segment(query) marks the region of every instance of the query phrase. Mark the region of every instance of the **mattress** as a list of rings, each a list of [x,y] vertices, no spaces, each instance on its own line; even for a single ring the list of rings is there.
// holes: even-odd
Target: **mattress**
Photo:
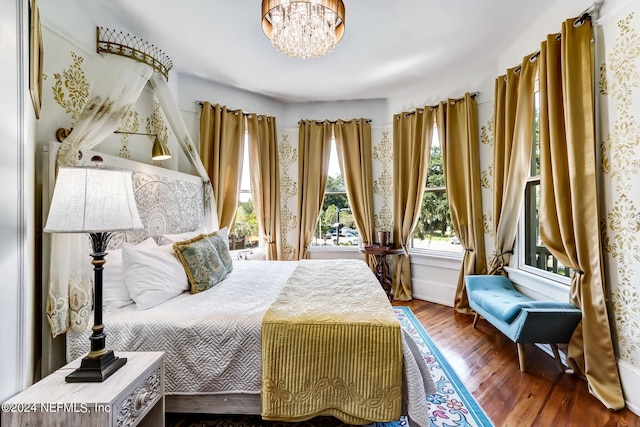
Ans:
[[[399,326],[391,318],[393,311],[383,291],[364,262],[359,260],[247,261],[236,260],[232,271],[224,280],[208,290],[197,294],[184,293],[157,306],[139,311],[134,304],[103,313],[107,348],[116,352],[125,351],[165,351],[165,394],[170,395],[200,396],[236,394],[255,395],[259,399],[262,390],[261,377],[262,362],[261,339],[264,318],[269,309],[280,310],[290,303],[296,304],[305,298],[304,284],[299,283],[295,292],[288,288],[278,303],[274,304],[289,279],[306,280],[293,273],[301,263],[316,264],[323,274],[315,295],[316,303],[306,306],[317,313],[327,306],[327,316],[334,316],[336,310],[350,313],[352,318],[362,320],[373,315],[375,323],[381,321],[391,329],[396,350]],[[422,426],[429,425],[425,396],[435,392],[435,386],[422,355],[406,334],[401,334],[402,403],[411,420]],[[91,330],[80,333],[67,332],[67,357],[69,361],[85,355],[89,351]],[[365,309],[360,300],[367,298],[367,288],[373,293],[372,305]],[[304,304],[298,307],[298,314],[304,317],[308,313]],[[381,365],[399,364],[396,355]],[[397,366],[393,366],[392,381],[397,383]],[[355,266],[355,275],[343,273]],[[396,395],[397,386],[392,385],[389,389]],[[341,301],[340,307],[332,305],[331,301]],[[332,281],[338,286],[321,286]],[[398,413],[394,402],[393,414]],[[326,294],[320,299],[317,293]]]

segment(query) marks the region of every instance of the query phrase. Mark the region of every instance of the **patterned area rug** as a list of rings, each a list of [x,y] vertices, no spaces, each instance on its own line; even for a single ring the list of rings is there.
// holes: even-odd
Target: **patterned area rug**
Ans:
[[[403,329],[409,332],[420,349],[431,371],[437,389],[436,393],[425,397],[429,403],[430,427],[453,427],[457,426],[474,427],[489,427],[493,425],[482,409],[462,383],[455,372],[445,359],[410,309],[406,307],[393,307]],[[319,427],[323,426],[334,427],[347,426],[335,418],[329,417],[318,417],[308,421],[297,423],[271,422],[262,420],[260,416],[245,416],[194,414],[178,414],[166,413],[166,427],[285,427],[296,426]],[[408,426],[409,422],[405,416],[398,421],[389,423],[376,423],[371,427],[385,427]]]

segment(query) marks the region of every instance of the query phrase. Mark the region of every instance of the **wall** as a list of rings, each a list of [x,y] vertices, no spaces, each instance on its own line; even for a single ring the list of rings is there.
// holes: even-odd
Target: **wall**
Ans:
[[[29,93],[28,72],[29,9],[27,1],[0,0],[0,64],[0,81],[4,82],[0,89],[0,139],[3,143],[3,153],[0,159],[0,181],[3,185],[3,202],[0,208],[0,275],[3,279],[0,283],[0,340],[2,347],[0,354],[0,401],[7,399],[31,383],[33,376],[36,343],[33,318],[35,286],[35,276],[34,261],[36,257],[35,236],[34,169],[33,157],[35,114]]]
[[[640,4],[633,2],[611,2],[603,12],[599,22],[601,29],[598,39],[598,67],[602,72],[598,84],[601,112],[600,117],[602,165],[602,185],[605,195],[602,214],[606,284],[611,293],[611,318],[615,327],[620,372],[626,397],[633,411],[640,414],[640,279],[640,222],[640,185],[638,180],[640,156],[640,74]]]

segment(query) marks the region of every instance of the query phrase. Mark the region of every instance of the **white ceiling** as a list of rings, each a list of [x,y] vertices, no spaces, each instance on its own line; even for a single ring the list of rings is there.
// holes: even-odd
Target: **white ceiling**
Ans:
[[[261,30],[261,0],[110,0],[101,2],[102,7],[134,34],[159,47],[172,59],[175,70],[245,90],[260,93],[285,102],[298,102],[386,98],[454,69],[469,72],[478,67],[495,66],[498,57],[517,35],[557,0],[345,0],[345,35],[333,52],[321,57],[309,59],[291,58],[275,50]]]

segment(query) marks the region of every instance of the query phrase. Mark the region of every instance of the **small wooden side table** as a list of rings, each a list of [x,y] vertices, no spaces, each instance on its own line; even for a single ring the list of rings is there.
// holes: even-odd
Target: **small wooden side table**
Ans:
[[[100,427],[141,426],[160,427],[164,426],[164,352],[117,352],[117,356],[127,358],[127,363],[103,382],[85,383],[65,383],[65,376],[80,366],[80,358],[61,368],[2,404],[1,420],[3,426],[11,427],[34,426],[81,426]]]
[[[390,301],[393,299],[392,285],[392,279],[390,274],[390,270],[388,262],[388,256],[399,255],[405,252],[402,248],[397,248],[394,246],[381,246],[377,244],[365,246],[360,252],[369,255],[373,255],[375,259],[374,275],[375,274],[382,287],[385,291]]]

